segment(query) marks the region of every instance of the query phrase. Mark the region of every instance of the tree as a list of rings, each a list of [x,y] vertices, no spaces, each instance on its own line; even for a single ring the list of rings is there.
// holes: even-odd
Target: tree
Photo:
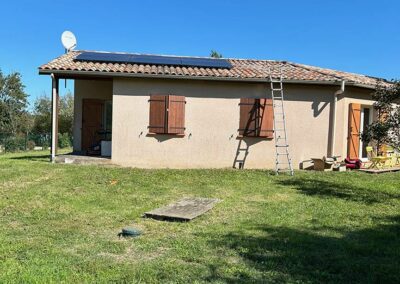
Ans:
[[[33,115],[34,119],[34,123],[33,127],[32,132],[36,134],[47,134],[51,132],[51,112],[52,108],[51,99],[50,99],[45,95],[47,94],[43,94],[42,96],[37,98],[34,103]]]
[[[68,91],[65,95],[60,98],[59,123],[59,132],[62,133],[68,133],[71,138],[72,136],[73,127],[74,111],[74,99],[73,95],[69,92]]]
[[[378,83],[372,98],[376,101],[374,104],[374,108],[377,114],[377,119],[370,125],[366,127],[361,136],[363,141],[367,143],[371,142],[375,142],[377,146],[378,152],[381,151],[381,146],[384,144],[388,145],[400,151],[400,81],[396,80],[391,84]]]
[[[45,94],[35,100],[33,113],[34,121],[33,132],[36,134],[47,134],[51,132],[51,121],[52,103],[50,98]],[[59,122],[58,127],[59,133],[68,133],[69,136],[72,137],[73,122],[73,114],[74,116],[73,108],[74,104],[73,100],[73,96],[70,92],[60,97],[59,108]]]
[[[222,58],[223,56],[222,54],[217,52],[218,51],[212,50],[211,49],[210,56],[210,57],[217,58]]]
[[[24,87],[25,87],[22,83],[21,77],[19,73],[15,72],[8,75],[4,75],[0,69],[0,134],[10,136],[14,136],[22,132],[26,132],[26,123],[28,116],[27,108],[28,104],[27,100],[28,96],[24,91]]]

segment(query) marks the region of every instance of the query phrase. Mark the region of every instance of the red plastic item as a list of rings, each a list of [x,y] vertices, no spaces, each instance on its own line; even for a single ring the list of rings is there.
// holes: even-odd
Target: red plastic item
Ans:
[[[345,158],[346,168],[349,169],[360,169],[362,165],[362,161],[359,159],[355,159]]]

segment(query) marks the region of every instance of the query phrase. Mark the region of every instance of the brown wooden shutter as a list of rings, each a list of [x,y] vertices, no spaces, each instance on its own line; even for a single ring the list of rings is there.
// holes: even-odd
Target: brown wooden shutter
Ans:
[[[256,99],[250,98],[241,98],[240,103],[240,110],[239,131],[239,135],[244,136],[257,136],[257,130],[256,132],[257,124],[257,117],[258,113],[256,103]]]
[[[260,99],[259,114],[260,120],[259,135],[260,137],[273,138],[273,110],[272,99]]]
[[[185,128],[185,97],[183,96],[169,95],[168,100],[168,126],[167,133],[170,134],[184,134]]]
[[[350,103],[349,106],[348,132],[348,157],[351,159],[357,159],[359,155],[360,139],[360,130],[361,110],[361,106],[360,104]]]
[[[167,102],[167,95],[150,95],[150,106],[149,129],[149,133],[160,134],[162,134],[167,133],[167,129],[166,125],[167,119],[167,114],[166,110]]]

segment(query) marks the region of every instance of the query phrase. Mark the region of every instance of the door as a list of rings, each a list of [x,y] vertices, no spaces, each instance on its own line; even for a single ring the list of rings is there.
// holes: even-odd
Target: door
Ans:
[[[347,156],[351,159],[355,159],[359,158],[360,142],[360,130],[361,110],[361,106],[360,104],[351,103],[349,106],[348,129],[348,151]]]
[[[372,109],[369,107],[362,107],[361,111],[360,132],[363,132],[367,127],[369,125],[372,123]],[[360,158],[363,160],[368,160],[368,155],[366,149],[367,145],[360,140],[360,149],[359,154],[360,152]]]
[[[81,145],[81,150],[85,151],[92,146],[99,143],[101,138],[99,131],[103,130],[103,125],[104,101],[96,99],[83,99],[82,114],[82,122]]]

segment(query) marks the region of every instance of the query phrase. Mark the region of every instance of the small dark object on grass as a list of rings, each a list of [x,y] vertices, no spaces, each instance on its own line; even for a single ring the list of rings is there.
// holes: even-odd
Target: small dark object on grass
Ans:
[[[138,230],[133,228],[123,228],[121,232],[118,235],[118,237],[136,237],[142,234],[141,231]]]

